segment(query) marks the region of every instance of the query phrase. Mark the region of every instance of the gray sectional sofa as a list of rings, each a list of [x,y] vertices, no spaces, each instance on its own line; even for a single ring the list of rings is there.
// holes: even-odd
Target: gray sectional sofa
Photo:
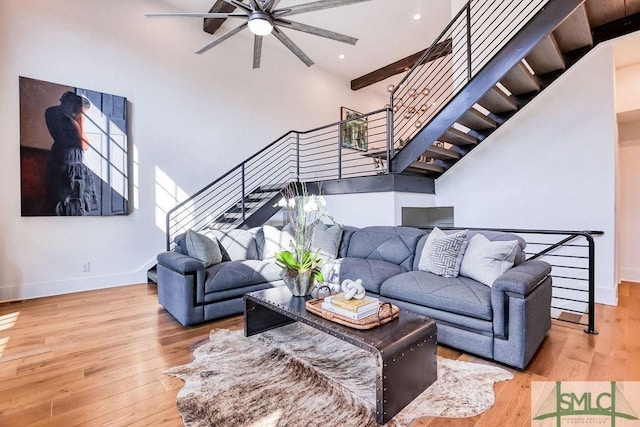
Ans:
[[[551,281],[549,264],[535,260],[525,260],[524,252],[525,242],[517,236],[501,232],[471,231],[461,238],[450,232],[445,237],[410,227],[379,226],[362,228],[344,227],[338,244],[322,253],[335,251],[335,260],[328,259],[325,276],[339,283],[345,279],[361,279],[368,294],[393,303],[406,310],[422,314],[437,320],[439,343],[519,368],[524,368],[532,358],[550,328]],[[217,231],[209,236],[217,238],[222,249],[222,261],[209,266],[188,254],[184,235],[177,236],[175,250],[158,254],[158,301],[182,324],[187,326],[242,312],[242,295],[247,292],[282,285],[280,270],[269,257],[264,231],[261,227],[249,230]],[[473,262],[486,263],[485,252],[500,247],[502,259],[509,261],[504,269],[487,275],[481,266],[477,273]],[[454,239],[462,254],[467,250],[468,257],[460,256],[456,260],[457,278],[447,270],[454,264],[424,266],[425,261],[436,259],[427,255],[455,252]],[[434,242],[444,242],[440,247],[434,246]]]

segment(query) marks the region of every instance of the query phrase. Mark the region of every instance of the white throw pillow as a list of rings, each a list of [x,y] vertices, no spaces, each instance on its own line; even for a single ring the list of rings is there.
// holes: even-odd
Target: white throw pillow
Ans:
[[[187,231],[185,239],[188,255],[203,262],[206,267],[222,262],[222,254],[218,242],[216,238],[211,239],[205,235],[189,230]]]
[[[460,270],[460,275],[471,278],[490,287],[496,279],[513,266],[518,246],[518,240],[508,241],[491,241],[482,234],[477,234],[470,239],[463,258]]]
[[[447,234],[436,227],[432,231],[427,238],[425,245],[420,256],[418,267],[419,270],[426,271],[445,277],[457,277],[459,273],[460,268],[467,244],[466,236],[467,230],[451,234]]]
[[[263,259],[275,258],[275,253],[284,250],[293,251],[294,238],[294,234],[291,226],[286,226],[281,230],[269,225],[263,225],[264,240]]]

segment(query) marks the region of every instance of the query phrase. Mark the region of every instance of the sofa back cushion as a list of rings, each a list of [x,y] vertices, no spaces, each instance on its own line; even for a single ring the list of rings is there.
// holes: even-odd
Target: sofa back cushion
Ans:
[[[526,255],[524,251],[527,242],[521,237],[514,234],[498,231],[487,231],[469,230],[466,237],[468,241],[477,234],[481,234],[491,241],[507,241],[518,240],[518,246],[516,249],[516,255],[514,261],[514,266],[518,265],[526,260]],[[416,253],[418,254],[414,260],[413,266],[412,270],[419,270],[420,255],[424,248],[429,233],[426,233],[419,241],[416,246]],[[451,234],[460,230],[442,230],[447,234]]]
[[[412,227],[374,226],[355,230],[351,232],[346,229],[343,235],[343,241],[348,239],[348,244],[347,249],[342,256],[384,261],[396,264],[407,269],[411,269],[413,267],[417,244],[421,237],[425,235],[424,231]]]
[[[221,249],[227,252],[229,259],[234,261],[239,260],[255,260],[259,259],[258,247],[256,241],[257,228],[249,229],[243,229],[238,228],[221,230],[220,229],[208,230],[202,234],[213,236],[218,239]]]

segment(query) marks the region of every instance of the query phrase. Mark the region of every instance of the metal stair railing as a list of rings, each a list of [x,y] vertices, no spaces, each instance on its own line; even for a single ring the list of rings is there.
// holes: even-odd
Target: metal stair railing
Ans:
[[[386,173],[369,153],[387,149],[389,109],[382,109],[306,131],[292,131],[288,132],[182,202],[169,211],[166,216],[166,248],[170,251],[176,236],[188,230],[201,230],[209,228],[229,228],[243,226],[249,216],[272,198],[261,198],[261,194],[278,192],[289,183],[295,181],[305,182],[329,180]],[[353,135],[349,134],[357,124],[360,147],[353,144]]]
[[[431,46],[391,92],[389,105],[393,112],[392,149],[401,148],[395,157],[391,171],[402,170],[425,151],[428,145],[411,145],[412,140],[420,136],[425,138],[424,142],[433,143],[488,90],[492,88],[512,66],[518,63],[543,37],[547,35],[584,0],[533,0],[503,1],[471,0],[459,12]],[[456,96],[466,89],[465,96]],[[461,126],[463,132],[469,130]]]

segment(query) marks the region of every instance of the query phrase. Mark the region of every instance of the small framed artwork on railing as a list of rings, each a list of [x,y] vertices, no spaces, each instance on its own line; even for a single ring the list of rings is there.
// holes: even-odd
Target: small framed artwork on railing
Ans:
[[[341,107],[341,119],[342,147],[364,151],[368,151],[368,123],[367,118],[363,117],[361,113],[355,111],[345,107]]]

